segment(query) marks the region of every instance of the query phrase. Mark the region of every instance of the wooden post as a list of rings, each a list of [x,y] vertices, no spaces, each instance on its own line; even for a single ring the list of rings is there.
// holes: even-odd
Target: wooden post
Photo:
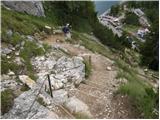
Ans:
[[[89,65],[91,65],[91,56],[89,56]]]
[[[53,98],[52,90],[50,78],[49,74],[47,74],[49,86],[51,97]]]

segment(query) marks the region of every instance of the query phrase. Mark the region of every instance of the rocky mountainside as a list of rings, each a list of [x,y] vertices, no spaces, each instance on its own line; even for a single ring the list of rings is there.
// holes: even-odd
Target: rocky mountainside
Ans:
[[[36,16],[45,16],[45,15],[42,3],[41,1],[4,1],[1,3],[10,9],[20,12],[26,13],[29,14]]]

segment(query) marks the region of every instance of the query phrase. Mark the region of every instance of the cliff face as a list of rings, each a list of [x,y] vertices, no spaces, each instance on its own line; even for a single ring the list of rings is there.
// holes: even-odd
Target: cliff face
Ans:
[[[21,12],[22,12],[36,16],[45,16],[43,6],[41,1],[3,1],[2,3],[7,7],[16,11]]]

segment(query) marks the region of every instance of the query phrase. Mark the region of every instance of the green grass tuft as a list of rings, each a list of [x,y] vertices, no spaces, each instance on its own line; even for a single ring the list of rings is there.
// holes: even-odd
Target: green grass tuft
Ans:
[[[2,115],[8,112],[13,105],[14,101],[14,95],[12,90],[8,89],[7,89],[1,92],[1,109]]]
[[[21,67],[22,66],[18,65],[11,60],[7,59],[6,57],[2,56],[1,59],[1,74],[7,74],[9,71],[10,70],[14,72],[16,74],[18,74],[19,70],[20,72]]]
[[[137,110],[141,113],[143,113],[143,117],[146,118],[158,118],[158,116],[153,112],[155,108],[156,110],[158,106],[158,94],[154,92],[152,88],[141,78],[138,76],[136,71],[131,68],[128,68],[125,63],[123,63],[119,61],[117,65],[121,68],[121,72],[120,70],[118,74],[117,73],[117,78],[124,78],[128,80],[129,81],[125,84],[121,85],[119,89],[119,93],[123,94],[127,94],[128,96],[132,98],[133,104],[134,105],[135,105]]]
[[[88,78],[91,73],[92,66],[91,65],[91,61],[89,60],[85,60],[83,61],[85,65],[85,78]]]
[[[43,99],[42,97],[38,97],[37,102],[42,105],[45,106],[46,106],[46,104]]]

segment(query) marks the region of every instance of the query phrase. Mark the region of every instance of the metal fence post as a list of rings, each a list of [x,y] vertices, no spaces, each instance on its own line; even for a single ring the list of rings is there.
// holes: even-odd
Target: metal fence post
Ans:
[[[47,74],[49,86],[51,97],[53,98],[52,90],[50,78],[49,74]]]

